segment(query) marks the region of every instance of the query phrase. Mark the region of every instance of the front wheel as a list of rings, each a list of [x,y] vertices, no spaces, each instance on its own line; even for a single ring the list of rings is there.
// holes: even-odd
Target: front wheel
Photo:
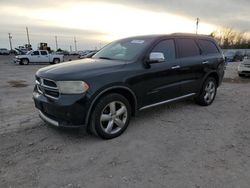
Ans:
[[[212,77],[208,77],[206,81],[203,84],[202,89],[199,96],[195,99],[198,104],[203,106],[207,106],[213,103],[214,100],[217,92],[217,84],[216,80]]]
[[[115,94],[111,94],[107,95],[100,99],[95,108],[92,114],[91,118],[90,127],[90,131],[94,134],[104,139],[111,139],[120,136],[126,129],[129,123],[131,115],[131,108],[130,104],[126,98],[121,95],[117,94],[113,93]]]
[[[20,64],[21,65],[28,65],[29,64],[29,60],[27,59],[21,59]]]

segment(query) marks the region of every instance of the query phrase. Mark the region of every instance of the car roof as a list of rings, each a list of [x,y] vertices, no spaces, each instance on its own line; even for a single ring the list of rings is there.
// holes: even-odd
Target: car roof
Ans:
[[[162,34],[148,35],[136,36],[125,38],[128,39],[154,39],[163,38],[172,37],[177,38],[181,37],[188,38],[194,38],[207,39],[214,40],[211,36],[207,35],[196,34],[188,33],[173,33],[171,34]]]

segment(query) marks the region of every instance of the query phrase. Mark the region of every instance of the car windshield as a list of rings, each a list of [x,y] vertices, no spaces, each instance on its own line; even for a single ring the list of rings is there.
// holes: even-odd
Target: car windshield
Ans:
[[[130,61],[136,59],[143,51],[152,41],[153,39],[146,38],[146,39],[139,37],[141,38],[133,38],[125,39],[113,42],[106,46],[101,50],[94,55],[93,58],[96,59],[100,59],[117,60]]]

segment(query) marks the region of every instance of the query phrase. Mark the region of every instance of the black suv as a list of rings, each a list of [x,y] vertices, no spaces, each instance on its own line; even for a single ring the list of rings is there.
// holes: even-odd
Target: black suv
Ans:
[[[116,137],[122,134],[128,126],[131,116],[136,114],[136,112],[152,107],[186,98],[193,97],[198,104],[205,106],[210,105],[213,101],[216,95],[217,88],[221,83],[223,78],[225,62],[220,48],[212,38],[207,36],[187,34],[173,34],[171,35],[158,35],[134,37],[120,40],[113,42],[106,46],[90,59],[79,60],[46,67],[39,70],[36,74],[36,85],[33,94],[35,105],[39,110],[40,116],[44,121],[55,126],[62,127],[86,127],[88,131],[103,138],[108,139]]]

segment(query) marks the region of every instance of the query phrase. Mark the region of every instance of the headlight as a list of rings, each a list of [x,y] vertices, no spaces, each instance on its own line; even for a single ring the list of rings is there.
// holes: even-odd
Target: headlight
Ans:
[[[63,94],[81,94],[85,92],[89,89],[89,87],[85,82],[81,81],[59,81],[58,80],[57,85],[59,89],[59,92]]]

